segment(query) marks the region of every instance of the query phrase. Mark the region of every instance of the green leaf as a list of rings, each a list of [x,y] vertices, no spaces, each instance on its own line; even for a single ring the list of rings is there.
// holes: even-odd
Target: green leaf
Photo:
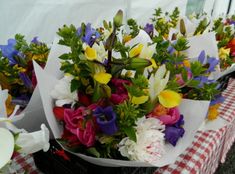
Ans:
[[[135,129],[132,127],[128,127],[124,128],[124,131],[127,136],[132,140],[136,142],[137,138],[136,137]]]
[[[101,88],[102,90],[104,95],[108,98],[112,97],[111,96],[111,88],[107,85],[102,85]]]
[[[188,75],[187,70],[183,68],[182,71],[182,78],[185,83],[188,79]]]
[[[189,87],[197,88],[200,83],[199,81],[195,80],[191,80],[188,84]]]
[[[62,54],[61,56],[58,57],[63,60],[67,60],[71,58],[70,57],[68,53],[64,53],[66,54]]]
[[[100,154],[95,147],[90,147],[92,148],[88,148],[87,151],[89,153],[92,155],[93,155],[98,158],[100,158]]]
[[[71,92],[73,92],[77,90],[80,86],[80,82],[78,80],[74,79],[71,81],[71,85],[70,88]]]

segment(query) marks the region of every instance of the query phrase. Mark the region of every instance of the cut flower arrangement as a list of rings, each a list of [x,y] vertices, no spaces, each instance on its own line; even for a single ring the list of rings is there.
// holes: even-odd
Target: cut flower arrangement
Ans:
[[[132,19],[127,22],[131,31],[127,32],[122,28],[122,11],[118,11],[112,22],[104,22],[104,26],[96,29],[89,23],[76,28],[72,25],[61,27],[57,33],[60,37],[59,44],[69,48],[65,53],[60,56],[61,66],[57,77],[48,74],[35,63],[34,65],[45,113],[54,135],[65,149],[91,162],[102,165],[132,166],[138,163],[129,163],[125,160],[144,162],[157,166],[167,165],[172,162],[190,145],[197,130],[205,119],[211,101],[218,103],[219,94],[217,82],[208,78],[210,74],[220,62],[215,58],[207,56],[205,51],[198,52],[197,61],[190,61],[184,53],[190,46],[186,38],[181,37],[173,42],[167,40],[165,36],[155,31],[153,25],[148,23],[145,27],[141,27]],[[47,86],[43,81],[47,79]],[[57,78],[62,74],[62,79]],[[179,14],[175,13],[176,19]]]
[[[0,45],[0,84],[3,89],[7,89],[9,92],[9,98],[7,106],[7,115],[10,116],[13,112],[16,106],[19,108],[18,113],[24,109],[28,104],[35,88],[37,83],[32,62],[34,59],[38,63],[43,67],[44,67],[46,63],[49,50],[48,46],[44,42],[39,41],[37,37],[34,37],[32,41],[28,44],[23,35],[17,34],[16,33],[15,38],[8,39],[7,45]]]

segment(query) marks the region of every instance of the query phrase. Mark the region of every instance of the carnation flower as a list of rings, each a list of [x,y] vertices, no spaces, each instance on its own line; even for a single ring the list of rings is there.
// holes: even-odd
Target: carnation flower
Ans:
[[[164,129],[164,127],[158,119],[154,118],[147,118],[143,117],[137,121],[137,125],[136,132],[137,141],[135,142],[127,137],[123,139],[122,140],[119,144],[119,150],[122,155],[132,160],[138,161],[147,162],[154,165],[163,155],[165,151],[164,146],[164,135],[162,132]]]

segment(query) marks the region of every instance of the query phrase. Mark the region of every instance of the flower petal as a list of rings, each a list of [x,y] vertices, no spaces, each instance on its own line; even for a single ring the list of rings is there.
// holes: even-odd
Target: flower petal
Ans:
[[[150,96],[141,96],[139,97],[133,96],[131,101],[132,103],[137,105],[142,104],[148,101],[149,97]]]
[[[96,50],[88,46],[87,46],[85,50],[85,55],[88,60],[92,60],[91,61],[96,59],[97,58],[97,54]]]
[[[169,108],[175,107],[179,105],[181,101],[182,98],[181,98],[180,94],[174,91],[170,90],[165,90],[161,92],[160,91],[159,97],[158,95],[159,101],[164,107]]]
[[[1,128],[0,129],[0,138],[1,136],[0,143],[0,155],[1,153],[0,158],[0,168],[1,168],[7,164],[10,160],[12,156],[14,149],[14,138],[12,134],[7,129]]]
[[[138,45],[131,49],[129,53],[129,57],[132,57],[130,58],[138,56],[141,52],[143,47],[143,44],[138,44]]]
[[[107,73],[101,72],[99,73],[98,73],[94,75],[94,79],[98,82],[102,84],[107,84],[111,79],[112,75]]]

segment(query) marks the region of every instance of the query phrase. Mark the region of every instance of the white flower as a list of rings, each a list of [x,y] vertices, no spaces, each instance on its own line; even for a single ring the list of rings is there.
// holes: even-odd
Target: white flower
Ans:
[[[43,150],[44,152],[48,151],[49,147],[50,147],[49,140],[49,131],[45,125],[43,123],[41,126],[41,130],[39,131],[34,132],[30,133],[19,133],[19,135],[17,139],[16,140],[16,145],[20,147],[21,149],[18,151],[21,153],[29,154],[34,153],[38,151]]]
[[[165,153],[164,144],[164,135],[162,132],[165,128],[158,119],[154,118],[150,118],[146,119],[145,117],[140,120],[137,123],[136,133],[137,141],[135,142],[131,140],[127,137],[123,139],[122,140],[119,144],[119,150],[122,156],[124,156],[132,160],[138,161],[147,162],[154,165],[163,155]]]
[[[107,57],[107,50],[106,52],[104,46],[102,42],[100,42],[99,45],[96,43],[93,44],[92,48],[94,48],[96,50],[97,54],[97,59],[96,57],[97,61],[98,61],[102,63],[104,62]]]
[[[154,45],[144,45],[139,56],[137,57],[144,58],[150,60],[152,57],[155,51],[155,48],[156,44],[152,44]]]
[[[170,73],[171,72],[166,70],[165,64],[164,64],[160,66],[156,73],[151,75],[149,79],[149,92],[151,101],[154,101],[159,94],[160,92],[164,90],[169,80]]]
[[[71,84],[71,80],[74,78],[71,76],[64,76],[55,86],[51,93],[52,98],[56,99],[56,106],[63,106],[65,104],[72,104],[76,101],[78,100],[77,91],[71,92],[70,88]]]
[[[10,160],[12,156],[14,149],[14,138],[10,131],[8,131],[8,130],[4,128],[0,128],[0,155],[1,153],[0,158],[0,169],[6,165]]]

